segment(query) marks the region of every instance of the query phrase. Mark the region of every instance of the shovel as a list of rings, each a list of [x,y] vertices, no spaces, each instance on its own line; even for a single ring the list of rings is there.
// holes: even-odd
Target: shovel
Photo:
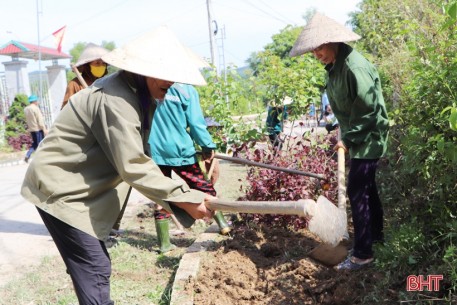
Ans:
[[[309,218],[308,229],[319,237],[322,241],[331,245],[337,245],[347,231],[347,225],[346,214],[344,210],[337,207],[324,196],[319,196],[317,202],[311,199],[307,199],[295,201],[226,201],[218,199],[213,200],[205,204],[209,209],[228,212],[262,214],[275,214],[294,215]]]
[[[342,240],[337,244],[329,245],[331,244],[321,244],[309,252],[308,256],[321,263],[327,266],[331,267],[336,265],[341,262],[346,258],[348,253],[347,246],[349,236],[347,230],[347,220],[345,216],[346,228],[346,232],[344,232]],[[346,216],[346,194],[345,171],[345,153],[343,148],[339,148],[337,152],[338,160],[337,178],[338,184],[338,209]],[[338,134],[338,139],[341,139],[341,133]]]

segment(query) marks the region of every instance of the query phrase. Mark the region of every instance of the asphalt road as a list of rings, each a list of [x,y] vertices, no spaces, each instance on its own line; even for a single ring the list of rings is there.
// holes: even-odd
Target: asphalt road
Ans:
[[[20,188],[28,165],[22,162],[18,165],[3,167],[0,168],[0,274],[0,286],[28,271],[32,265],[39,264],[43,257],[56,255],[58,253],[54,243],[36,210],[35,206],[23,199],[20,194]]]
[[[40,264],[44,257],[57,257],[57,259],[61,259],[56,247],[41,219],[34,205],[26,201],[20,194],[20,190],[25,173],[28,165],[22,161],[20,161],[8,166],[0,164],[0,287],[30,271],[32,267]],[[148,204],[151,201],[133,189],[131,194],[127,208],[124,215],[123,221],[133,216],[140,205]]]

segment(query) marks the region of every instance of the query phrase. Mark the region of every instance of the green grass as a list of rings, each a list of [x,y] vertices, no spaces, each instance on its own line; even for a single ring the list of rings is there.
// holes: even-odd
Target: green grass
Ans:
[[[172,238],[172,242],[179,247],[165,256],[155,251],[158,247],[153,218],[143,211],[144,216],[139,219],[135,217],[125,226],[126,230],[118,239],[118,243],[109,250],[112,262],[111,297],[117,305],[148,305],[152,304],[163,305],[169,304],[174,275],[179,265],[179,262],[187,247],[191,245],[197,235],[204,227],[196,226],[195,230],[188,231],[185,237]],[[73,289],[72,283],[61,258],[57,257],[45,257],[39,266],[31,268],[29,272],[23,276],[10,282],[0,289],[0,305],[62,305],[79,304]]]
[[[157,253],[158,246],[152,210],[147,205],[143,205],[130,217],[124,216],[121,228],[126,231],[118,238],[118,244],[108,249],[112,262],[111,297],[116,305],[166,305],[170,304],[171,290],[175,274],[182,256],[198,235],[207,228],[206,222],[198,222],[182,237],[172,237],[171,241],[179,247],[166,255]],[[21,277],[13,280],[6,285],[0,288],[0,305],[63,305],[78,304],[71,280],[60,256],[43,258],[40,265],[31,268]],[[244,178],[246,172],[244,167],[230,164],[223,164],[223,177],[216,187],[227,199],[236,199],[242,192],[238,178]],[[175,229],[174,225],[170,221],[170,228]]]

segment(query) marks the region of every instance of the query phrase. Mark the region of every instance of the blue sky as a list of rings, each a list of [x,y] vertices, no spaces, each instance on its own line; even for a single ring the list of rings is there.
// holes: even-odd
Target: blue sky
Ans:
[[[13,1],[2,1],[1,6],[2,16],[0,20],[0,46],[11,40],[16,40],[29,43],[38,44],[38,23],[39,27],[41,45],[55,48],[53,32],[66,25],[67,29],[63,46],[63,52],[67,52],[78,42],[92,42],[100,45],[102,41],[114,41],[118,47],[138,36],[161,25],[166,25],[174,31],[182,43],[188,46],[203,58],[211,58],[208,22],[207,0],[80,0],[76,1],[58,0],[17,0]],[[222,54],[224,55],[226,65],[231,64],[242,66],[251,53],[262,50],[265,45],[271,41],[271,37],[289,24],[303,26],[304,22],[303,15],[312,8],[342,23],[347,22],[349,13],[355,11],[360,0],[210,0],[211,19],[217,23],[219,31],[213,44],[216,65],[222,64]],[[37,63],[30,61],[29,70],[37,69]],[[0,56],[1,62],[9,61],[10,57]],[[70,60],[59,60],[60,64],[68,65]],[[225,29],[225,39],[222,39],[222,29]],[[0,72],[5,69],[0,64]],[[45,62],[42,66],[51,64]]]

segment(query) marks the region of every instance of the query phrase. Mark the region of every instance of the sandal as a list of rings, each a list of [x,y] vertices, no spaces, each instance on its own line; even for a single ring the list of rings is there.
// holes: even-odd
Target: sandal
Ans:
[[[350,270],[350,271],[354,270],[358,270],[365,267],[369,266],[373,261],[373,258],[368,259],[364,260],[366,262],[361,263],[357,263],[353,261],[353,256],[349,257],[344,261],[336,266],[335,269],[340,271],[341,270]]]

